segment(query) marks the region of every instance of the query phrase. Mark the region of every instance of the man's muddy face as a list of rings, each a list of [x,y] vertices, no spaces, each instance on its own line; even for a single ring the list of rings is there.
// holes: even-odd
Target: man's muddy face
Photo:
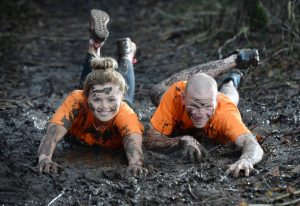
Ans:
[[[188,92],[190,93],[186,93],[185,100],[186,110],[188,115],[192,121],[194,126],[197,128],[203,128],[208,122],[213,115],[214,113],[216,102],[216,96],[214,99],[214,95],[210,94],[206,95],[196,95],[192,93],[194,92]]]
[[[119,110],[123,96],[122,92],[119,90],[119,86],[115,85],[112,83],[105,83],[107,84],[99,85],[95,85],[90,89],[89,94],[88,100],[89,106],[93,113],[94,117],[101,121],[105,122],[110,120],[116,115]]]

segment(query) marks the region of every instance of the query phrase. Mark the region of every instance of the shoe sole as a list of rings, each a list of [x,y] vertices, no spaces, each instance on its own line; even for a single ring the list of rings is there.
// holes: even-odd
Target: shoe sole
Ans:
[[[255,67],[259,65],[259,53],[257,49],[243,49],[241,50],[237,50],[237,68],[242,69],[248,68],[249,66],[253,66]]]
[[[94,23],[94,31],[97,36],[101,39],[105,39],[109,36],[109,32],[107,28],[107,24],[109,21],[109,16],[106,12],[99,10],[94,9],[92,10],[91,11],[91,17]]]

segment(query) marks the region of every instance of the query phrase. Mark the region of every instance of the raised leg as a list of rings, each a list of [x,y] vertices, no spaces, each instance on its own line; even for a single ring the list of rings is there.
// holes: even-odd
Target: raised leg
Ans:
[[[257,49],[243,49],[241,50],[236,50],[233,54],[226,58],[221,60],[213,61],[203,64],[202,64],[186,69],[174,74],[165,80],[153,86],[150,92],[150,96],[152,103],[156,106],[158,106],[161,98],[164,93],[168,88],[169,86],[178,81],[186,81],[191,76],[198,73],[204,73],[213,77],[215,77],[221,74],[229,71],[236,67],[240,69],[244,68],[244,69],[250,66],[257,66],[259,62],[259,54]]]
[[[119,60],[119,71],[123,76],[127,84],[128,88],[127,92],[124,98],[125,101],[131,106],[132,106],[134,100],[135,90],[135,79],[133,63],[134,56],[136,52],[136,47],[135,43],[130,40],[130,38],[121,38],[116,41],[117,45],[118,54]]]

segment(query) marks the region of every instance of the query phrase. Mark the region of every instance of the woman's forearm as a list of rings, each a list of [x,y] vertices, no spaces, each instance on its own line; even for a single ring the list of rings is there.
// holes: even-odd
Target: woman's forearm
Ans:
[[[125,137],[123,142],[127,157],[129,165],[133,165],[133,164],[141,166],[144,164],[144,157],[142,149],[142,135],[137,133],[133,133],[133,134],[128,135]]]
[[[57,144],[63,137],[67,132],[67,130],[63,127],[62,126],[51,123],[50,124],[45,135],[43,137],[40,144],[38,152],[39,160],[40,161],[43,159],[51,159],[54,151]]]

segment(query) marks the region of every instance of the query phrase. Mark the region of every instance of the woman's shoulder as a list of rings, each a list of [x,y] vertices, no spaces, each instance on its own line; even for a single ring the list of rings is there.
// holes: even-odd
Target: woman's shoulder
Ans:
[[[74,90],[68,94],[68,98],[70,98],[76,100],[84,100],[85,98],[83,91],[84,90]]]
[[[83,90],[72,90],[74,91],[70,92],[69,96],[79,97],[81,97],[79,98],[84,97],[84,93]]]
[[[75,91],[70,92],[67,96],[64,101],[64,104],[71,105],[81,104],[86,101],[86,99],[84,95],[83,90],[73,90]]]
[[[126,125],[133,125],[138,124],[139,120],[138,116],[132,108],[125,102],[121,102],[121,104],[119,110],[114,119],[114,124],[119,125],[121,126],[125,124]]]
[[[132,114],[136,114],[135,112],[126,102],[122,101],[119,109],[118,115]]]

